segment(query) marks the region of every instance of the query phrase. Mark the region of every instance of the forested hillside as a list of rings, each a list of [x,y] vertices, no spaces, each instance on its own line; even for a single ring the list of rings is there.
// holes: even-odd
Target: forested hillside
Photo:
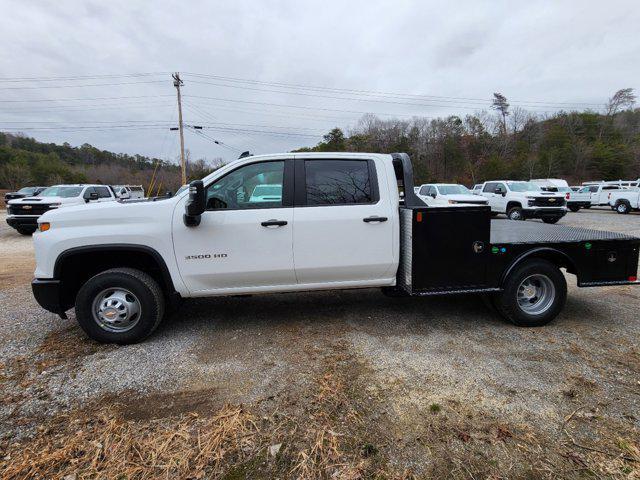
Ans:
[[[0,132],[0,188],[16,189],[26,185],[51,185],[61,183],[76,183],[85,182],[111,184],[130,184],[143,185],[146,191],[156,171],[154,192],[174,191],[181,185],[179,165],[164,160],[138,155],[118,154],[96,148],[88,144],[77,147],[73,147],[66,143],[60,145],[39,142],[32,138]],[[190,179],[201,178],[213,170],[212,166],[203,159],[188,163],[188,175]]]
[[[433,119],[419,118],[408,120],[382,120],[374,116],[365,116],[347,135],[337,127],[325,135],[323,141],[313,148],[303,148],[298,151],[325,151],[408,152],[412,158],[418,182],[457,182],[469,185],[489,179],[565,178],[574,183],[589,180],[640,178],[640,109],[634,109],[635,95],[631,89],[624,89],[616,93],[609,101],[605,113],[586,112],[563,112],[545,116],[517,108],[511,109],[506,98],[498,93],[494,95],[493,112],[484,112],[464,117],[453,116]]]

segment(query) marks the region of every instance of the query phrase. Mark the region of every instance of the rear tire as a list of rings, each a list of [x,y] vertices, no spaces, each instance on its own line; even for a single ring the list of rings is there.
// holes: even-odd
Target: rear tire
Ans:
[[[580,207],[575,205],[572,205],[568,206],[569,210],[574,213],[579,211],[580,209]]]
[[[18,233],[22,234],[20,235],[31,236],[36,230],[36,228],[34,227],[17,227],[16,229]]]
[[[80,289],[76,298],[75,309],[77,320],[81,327],[90,338],[102,343],[130,344],[139,342],[149,336],[156,329],[163,317],[165,308],[165,298],[159,285],[151,276],[139,270],[128,268],[115,268],[97,274],[88,280]]]
[[[615,207],[614,209],[617,213],[622,214],[627,214],[631,211],[630,206],[626,201],[620,201]]]
[[[561,218],[562,217],[544,217],[546,218],[542,218],[542,221],[547,224],[554,224],[558,222]]]
[[[536,327],[545,325],[552,321],[560,312],[565,304],[567,292],[566,280],[558,267],[548,261],[540,259],[532,259],[525,262],[509,274],[504,284],[504,290],[493,297],[494,304],[499,312],[507,319],[518,326],[527,327]]]
[[[522,210],[522,208],[517,206],[509,209],[507,213],[507,217],[511,220],[513,220],[517,221],[524,220],[524,216]]]

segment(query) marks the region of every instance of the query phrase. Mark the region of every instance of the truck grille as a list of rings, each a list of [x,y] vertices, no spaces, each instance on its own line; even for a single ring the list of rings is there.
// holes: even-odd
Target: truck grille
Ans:
[[[531,200],[530,203],[531,206],[544,207],[560,207],[564,206],[566,202],[565,198],[561,197],[536,197],[531,204]]]
[[[45,204],[19,204],[15,205],[9,205],[8,210],[9,215],[35,215],[39,216],[50,210],[49,206]]]

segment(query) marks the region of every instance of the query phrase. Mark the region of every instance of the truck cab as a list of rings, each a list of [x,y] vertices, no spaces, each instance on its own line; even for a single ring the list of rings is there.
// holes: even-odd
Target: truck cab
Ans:
[[[621,235],[568,230],[563,227],[535,224],[536,230],[508,228],[493,225],[487,205],[465,205],[458,208],[427,207],[414,192],[412,164],[407,154],[329,153],[310,152],[244,157],[189,185],[189,189],[175,196],[135,202],[106,202],[87,209],[79,205],[47,212],[38,221],[39,230],[34,236],[36,271],[32,285],[35,298],[43,308],[61,315],[74,306],[78,323],[90,337],[102,342],[133,343],[148,337],[162,320],[166,306],[176,308],[182,298],[378,287],[387,295],[399,297],[478,293],[490,295],[499,313],[519,326],[539,326],[548,323],[561,311],[566,295],[566,283],[560,267],[576,275],[580,286],[637,283],[638,239]],[[257,186],[282,186],[264,195],[255,195]],[[616,256],[609,264],[606,255]],[[544,242],[547,235],[555,241]]]
[[[544,191],[535,183],[524,181],[498,180],[496,181],[488,181],[483,184],[481,195],[487,198],[493,214],[504,213],[510,220],[525,220],[531,218],[540,218],[546,223],[557,223],[567,212],[565,195],[555,192]]]

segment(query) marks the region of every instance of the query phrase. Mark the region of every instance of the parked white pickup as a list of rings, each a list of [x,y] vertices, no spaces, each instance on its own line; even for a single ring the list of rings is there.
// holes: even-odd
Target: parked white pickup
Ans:
[[[418,197],[430,206],[477,205],[487,205],[488,201],[484,198],[474,194],[465,186],[457,184],[422,184],[417,193]]]
[[[640,187],[636,187],[624,190],[617,190],[609,192],[609,205],[616,211],[621,214],[626,214],[632,211],[640,210]]]

